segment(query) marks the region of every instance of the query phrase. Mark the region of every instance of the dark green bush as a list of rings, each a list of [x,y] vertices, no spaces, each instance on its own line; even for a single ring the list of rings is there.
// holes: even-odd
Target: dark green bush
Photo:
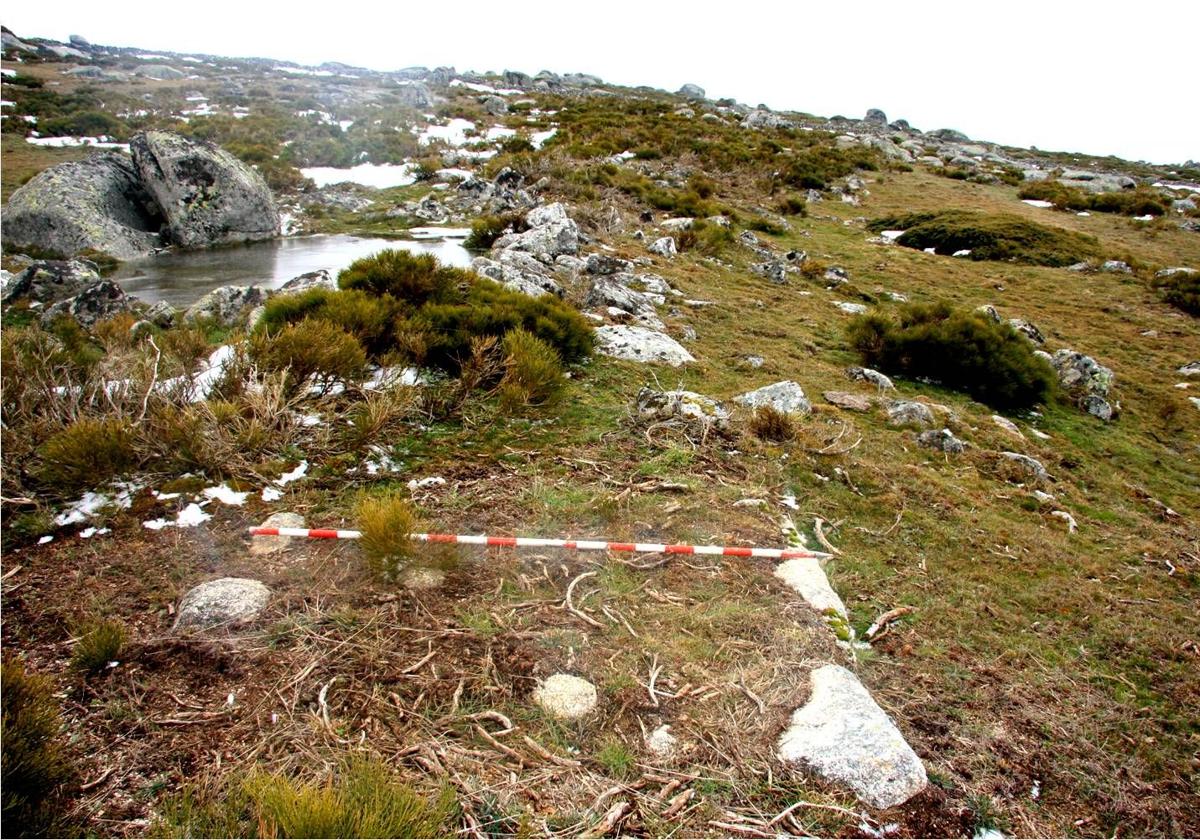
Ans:
[[[59,809],[52,807],[56,793],[73,778],[74,772],[60,739],[61,722],[50,684],[45,679],[26,672],[22,663],[14,659],[0,664],[0,705],[3,717],[0,722],[2,811],[4,835],[21,837],[53,835]]]
[[[471,250],[485,250],[490,248],[496,240],[508,232],[518,233],[528,229],[522,216],[518,214],[506,214],[497,216],[484,216],[477,219],[472,223],[471,233],[464,242],[464,247]]]
[[[1200,273],[1179,272],[1156,281],[1156,285],[1163,300],[1169,304],[1193,316],[1200,317]]]
[[[470,282],[472,275],[463,270],[442,265],[431,254],[415,254],[399,249],[386,249],[374,255],[357,260],[338,274],[338,286],[344,290],[361,290],[376,296],[389,295],[404,304],[419,306],[427,302],[445,302],[452,297],[458,285]]]
[[[736,238],[730,225],[723,225],[703,219],[696,219],[690,227],[680,231],[676,236],[677,248],[680,252],[689,251],[694,251],[707,256],[717,256],[726,248],[734,243]]]
[[[386,251],[374,257],[358,261],[338,277],[342,290],[312,290],[301,294],[279,296],[268,302],[258,329],[260,333],[276,333],[286,325],[308,320],[330,322],[358,340],[370,358],[379,359],[396,351],[408,360],[456,371],[469,354],[472,337],[502,338],[512,329],[522,328],[552,346],[566,364],[584,359],[592,349],[592,328],[579,312],[554,296],[531,297],[464,270],[440,266],[431,255],[416,257],[405,252]]]
[[[799,196],[786,196],[779,201],[776,209],[781,215],[807,216],[807,207],[806,200]]]
[[[1053,179],[1025,184],[1018,192],[1018,198],[1049,201],[1059,210],[1090,211],[1136,216],[1148,215],[1163,216],[1170,210],[1167,201],[1151,190],[1140,188],[1134,190],[1093,194],[1079,188],[1067,186]]]
[[[967,393],[975,399],[998,409],[1026,408],[1045,401],[1054,393],[1056,378],[1050,366],[1034,354],[1031,344],[1006,323],[997,323],[978,313],[955,310],[944,302],[932,305],[908,305],[900,309],[898,322],[879,314],[859,316],[847,328],[848,340],[867,366],[912,378],[926,378]]]
[[[504,373],[500,385],[500,396],[502,404],[508,409],[536,405],[545,405],[555,400],[560,394],[565,382],[561,359],[552,346],[523,329],[513,329],[504,336],[501,346],[504,356]]]
[[[950,210],[937,213],[921,213],[887,217],[872,221],[868,226],[872,231],[901,230],[906,232],[895,241],[902,245],[921,250],[933,247],[938,254],[949,255],[961,250],[969,250],[971,260],[1009,261],[1032,265],[1065,266],[1100,256],[1099,242],[1093,237],[1036,223],[1011,214],[988,214],[972,211]]]

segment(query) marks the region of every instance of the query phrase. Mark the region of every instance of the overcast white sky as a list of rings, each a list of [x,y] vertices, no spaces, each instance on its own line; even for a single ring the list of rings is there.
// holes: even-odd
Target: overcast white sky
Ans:
[[[19,35],[61,39],[77,32],[95,43],[234,56],[260,56],[311,64],[332,60],[384,70],[414,65],[453,65],[460,70],[587,71],[615,83],[676,89],[686,81],[702,85],[710,96],[824,115],[862,116],[872,106],[925,130],[948,126],[993,142],[1170,163],[1200,159],[1200,110],[1197,106],[1195,54],[1200,26],[1200,3],[1195,0],[1067,3],[1052,0],[981,3],[968,0],[909,3],[838,0],[722,3],[609,0],[597,3],[534,0],[397,3],[216,0],[179,6],[162,0],[108,3],[42,0],[9,4],[2,22]]]

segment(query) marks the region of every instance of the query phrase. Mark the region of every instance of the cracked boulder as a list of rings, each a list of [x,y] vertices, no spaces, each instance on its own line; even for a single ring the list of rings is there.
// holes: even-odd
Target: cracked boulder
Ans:
[[[827,780],[847,786],[863,804],[884,810],[903,803],[927,787],[927,777],[924,765],[894,724],[852,672],[838,665],[828,664],[811,672],[812,693],[809,701],[793,713],[790,723],[778,742],[779,759],[808,768]]]

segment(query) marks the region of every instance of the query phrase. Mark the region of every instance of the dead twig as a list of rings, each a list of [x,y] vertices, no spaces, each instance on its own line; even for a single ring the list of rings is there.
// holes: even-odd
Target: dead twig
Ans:
[[[427,655],[412,665],[402,669],[400,673],[406,675],[414,673],[431,660],[434,656],[434,652],[430,643]]]
[[[839,806],[813,803],[802,800],[798,800],[786,809],[769,821],[768,825],[773,826],[787,818],[797,810],[803,807],[832,811],[856,819],[862,819],[874,823],[867,815],[858,813]]]
[[[658,664],[657,654],[655,654],[649,671],[649,677],[647,687],[649,697],[654,707],[659,707],[659,701],[655,689],[655,683],[662,669]]]
[[[915,608],[910,606],[902,606],[888,611],[880,615],[867,630],[864,637],[867,642],[871,641],[892,622],[905,615],[915,612]]]
[[[523,735],[522,740],[530,749],[540,757],[557,765],[565,767],[577,768],[582,766],[580,762],[555,755],[543,747],[527,735]]]
[[[524,757],[520,754],[500,742],[486,731],[481,725],[477,724],[473,727],[479,735],[494,748],[515,761],[519,767],[523,767],[525,762]]]
[[[580,835],[583,838],[599,838],[604,836],[614,829],[621,820],[625,817],[632,807],[628,801],[622,800],[611,807],[602,820],[596,824],[592,828]]]
[[[825,534],[823,528],[825,521],[820,517],[814,518],[814,534],[822,546],[833,555],[837,556],[841,556],[841,551],[831,544]]]
[[[671,818],[677,815],[688,803],[695,796],[695,790],[692,788],[688,788],[675,796],[670,800],[667,806],[661,813],[662,818]]]
[[[572,598],[574,587],[582,580],[597,575],[597,571],[583,572],[571,581],[566,590],[564,607],[567,611],[583,620],[587,623],[603,630],[605,626],[598,621],[575,607]]]

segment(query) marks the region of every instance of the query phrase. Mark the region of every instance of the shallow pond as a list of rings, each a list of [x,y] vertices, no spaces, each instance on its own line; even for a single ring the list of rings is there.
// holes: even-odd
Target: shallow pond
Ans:
[[[228,247],[193,251],[171,252],[123,264],[113,277],[129,293],[147,302],[165,301],[176,307],[186,307],[211,290],[226,285],[257,285],[270,289],[277,288],[298,275],[325,268],[334,275],[355,260],[388,248],[403,249],[419,253],[432,253],[444,264],[469,268],[472,256],[461,244],[467,230],[426,228],[420,231],[421,238],[409,240],[343,235],[322,235],[295,237]]]

